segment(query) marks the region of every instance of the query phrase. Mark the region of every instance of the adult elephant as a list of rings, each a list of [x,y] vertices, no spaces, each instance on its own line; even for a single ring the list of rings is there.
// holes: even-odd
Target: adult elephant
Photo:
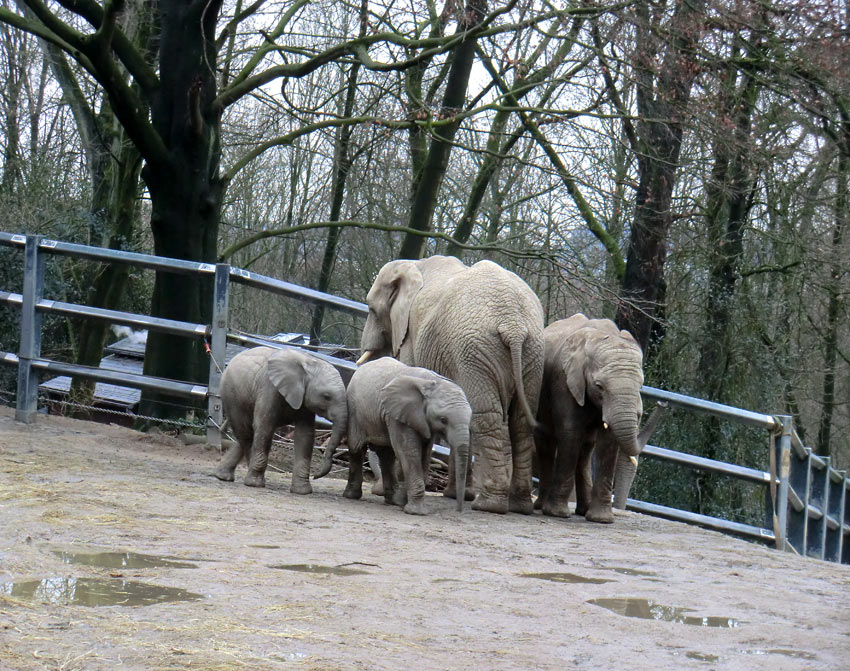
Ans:
[[[615,470],[618,478],[630,486],[636,464],[633,460],[641,453],[661,416],[661,407],[657,408],[643,429],[638,431],[643,409],[640,392],[643,381],[643,359],[640,347],[628,331],[618,329],[612,320],[590,319],[580,313],[551,324],[545,329],[545,357],[544,376],[538,419],[542,426],[537,437],[537,456],[540,487],[537,505],[547,515],[569,517],[568,500],[574,486],[576,491],[576,512],[592,522],[613,523],[611,496]],[[595,473],[591,478],[591,457],[595,451]]]
[[[471,446],[476,460],[473,472],[473,509],[497,513],[516,512],[528,514],[534,511],[531,496],[531,462],[534,448],[533,431],[543,371],[543,312],[538,298],[524,281],[515,274],[488,260],[467,266],[454,257],[434,256],[417,261],[399,260],[386,263],[379,272],[367,296],[369,312],[361,339],[361,363],[372,357],[390,355],[411,366],[426,367],[454,381],[464,390],[472,409]],[[451,476],[446,495],[454,494]]]

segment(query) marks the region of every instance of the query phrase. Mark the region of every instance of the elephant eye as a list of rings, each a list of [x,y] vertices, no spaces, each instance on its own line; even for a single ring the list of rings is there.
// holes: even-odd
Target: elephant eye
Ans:
[[[322,394],[323,399],[327,401],[329,401],[332,399],[332,395],[330,393],[326,392]]]
[[[447,424],[447,420],[448,421],[446,416],[441,416],[440,415],[439,420],[442,424]]]

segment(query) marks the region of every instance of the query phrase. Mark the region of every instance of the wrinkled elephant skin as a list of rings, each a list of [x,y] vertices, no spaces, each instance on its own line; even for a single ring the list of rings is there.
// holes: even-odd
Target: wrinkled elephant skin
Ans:
[[[463,389],[472,408],[471,447],[476,459],[473,474],[474,496],[473,509],[499,513],[513,511],[528,514],[534,511],[531,496],[531,460],[534,449],[533,431],[543,370],[543,311],[537,296],[519,276],[487,260],[468,267],[454,257],[433,256],[419,261],[391,261],[380,270],[367,296],[370,312],[363,330],[361,362],[382,355],[394,356],[406,364],[430,369],[456,382]],[[446,495],[456,496],[452,471]]]

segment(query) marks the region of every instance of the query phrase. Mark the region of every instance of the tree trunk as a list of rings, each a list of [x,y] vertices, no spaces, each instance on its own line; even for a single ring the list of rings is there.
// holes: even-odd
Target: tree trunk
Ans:
[[[344,198],[346,181],[351,165],[351,158],[349,149],[352,126],[344,125],[339,130],[335,150],[335,170],[333,178],[331,207],[328,221],[335,222],[340,220]],[[322,292],[328,292],[339,238],[342,230],[340,227],[331,227],[328,232],[328,236],[316,289]],[[347,90],[343,110],[343,118],[352,117],[355,101],[360,64],[357,60],[349,69]],[[318,304],[314,307],[310,335],[310,344],[315,346],[320,343],[321,332],[325,309],[324,304]],[[365,35],[368,22],[368,0],[361,0],[360,13],[360,38]]]
[[[421,231],[430,231],[440,187],[447,168],[453,139],[460,125],[460,120],[455,119],[445,125],[434,128],[433,135],[417,188],[410,209],[408,227]],[[461,112],[464,104],[475,52],[476,38],[472,37],[461,41],[451,54],[452,62],[438,119],[451,119]],[[462,34],[476,27],[484,18],[487,8],[487,0],[466,0],[463,15],[458,24],[458,33]],[[409,233],[403,239],[398,258],[407,259],[419,259],[424,245],[424,237]]]
[[[850,200],[848,185],[850,180],[850,125],[845,138],[846,148],[839,152],[833,229],[831,239],[831,259],[829,265],[830,276],[825,289],[828,297],[826,318],[824,326],[824,372],[821,397],[821,412],[815,449],[816,453],[826,457],[831,455],[831,432],[836,403],[835,394],[837,356],[838,348],[838,330],[842,321],[840,317],[843,306],[842,278],[846,268],[846,256],[843,239],[848,217],[848,207]]]
[[[220,111],[211,107],[216,91],[215,68],[215,31],[221,0],[174,0],[160,6],[159,62],[169,66],[160,69],[160,85],[152,100],[151,122],[167,148],[167,159],[158,165],[146,164],[142,174],[151,195],[151,227],[154,239],[154,251],[157,255],[208,263],[215,263],[223,186],[219,173],[220,151]],[[212,278],[161,272],[157,272],[154,285],[151,310],[154,316],[199,323],[210,323],[212,307]],[[144,374],[204,384],[208,376],[208,363],[202,343],[196,338],[188,338],[151,331],[147,338]],[[185,416],[190,400],[165,394],[149,392],[143,394],[141,414],[169,418]]]
[[[663,335],[663,325],[658,317],[663,313],[666,296],[664,269],[666,258],[666,242],[672,219],[671,205],[691,87],[698,70],[696,63],[696,46],[704,26],[704,0],[677,2],[670,22],[668,43],[657,73],[653,71],[656,56],[661,50],[655,39],[660,26],[651,25],[649,5],[645,2],[636,4],[637,41],[634,60],[637,82],[637,103],[639,119],[636,124],[640,147],[637,158],[639,177],[634,214],[616,321],[619,327],[629,330],[644,350],[646,360],[650,358],[654,349],[649,347],[652,334],[655,348]]]

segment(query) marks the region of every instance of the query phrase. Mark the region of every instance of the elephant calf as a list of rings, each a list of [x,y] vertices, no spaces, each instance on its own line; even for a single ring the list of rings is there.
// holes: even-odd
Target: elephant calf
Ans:
[[[544,430],[536,439],[541,492],[535,505],[542,508],[544,514],[565,517],[569,515],[568,499],[574,485],[576,490],[576,513],[593,522],[610,523],[614,521],[611,498],[615,467],[618,477],[631,484],[635,464],[629,459],[640,454],[660,417],[660,410],[654,413],[643,429],[639,431],[642,408],[640,390],[643,383],[642,350],[628,331],[618,329],[612,320],[590,319],[580,313],[553,323],[544,330],[545,346],[544,376],[538,418]],[[591,481],[591,454],[595,451],[596,474]]]
[[[348,385],[349,424],[348,431],[349,459],[349,474],[344,496],[351,499],[361,499],[362,491],[364,450],[370,446],[379,456],[386,503],[404,506],[404,513],[424,515],[425,482],[435,439],[444,440],[452,450],[455,461],[457,495],[457,509],[462,511],[469,454],[471,409],[463,390],[455,383],[427,369],[408,366],[392,358],[385,357],[361,365],[354,373]],[[396,458],[400,462],[404,483],[397,482],[394,470]]]
[[[243,480],[246,486],[265,487],[265,472],[273,436],[276,429],[285,424],[294,424],[294,459],[290,492],[307,495],[313,491],[309,479],[311,457],[315,442],[315,414],[321,415],[332,422],[333,429],[325,454],[327,462],[346,433],[348,417],[346,391],[339,372],[327,362],[301,350],[284,350],[267,347],[257,347],[239,353],[229,363],[222,377],[220,391],[224,413],[238,441],[222,458],[214,475],[221,480],[233,481],[236,467],[245,453],[248,460],[248,472]]]

